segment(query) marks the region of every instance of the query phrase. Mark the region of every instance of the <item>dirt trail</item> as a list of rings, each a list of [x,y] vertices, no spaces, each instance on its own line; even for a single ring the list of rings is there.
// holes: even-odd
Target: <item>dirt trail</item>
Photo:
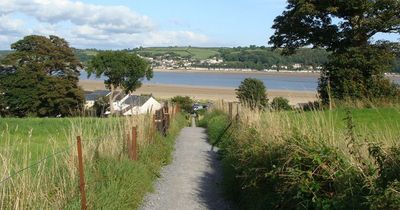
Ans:
[[[164,168],[161,174],[161,178],[157,182],[155,186],[155,192],[146,196],[143,205],[139,208],[144,210],[151,209],[179,210],[204,209],[230,209],[228,203],[223,199],[221,189],[221,183],[222,177],[221,170],[221,166],[215,151],[211,151],[211,147],[207,142],[207,136],[204,129],[192,126],[183,129],[177,139],[172,163]]]

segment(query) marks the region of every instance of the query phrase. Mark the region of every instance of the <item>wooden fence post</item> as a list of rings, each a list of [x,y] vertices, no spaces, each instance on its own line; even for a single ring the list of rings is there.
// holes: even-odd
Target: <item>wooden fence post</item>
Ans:
[[[169,128],[169,122],[170,118],[168,113],[164,113],[163,120],[163,133],[165,137],[167,134],[167,132]]]
[[[173,105],[171,109],[171,107],[169,108],[171,113],[171,117],[173,120],[174,117],[174,113],[175,115],[174,110],[173,106],[174,107]]]
[[[77,136],[77,141],[78,159],[78,164],[80,180],[80,186],[79,184],[80,189],[81,199],[81,208],[82,210],[86,210],[87,209],[86,200],[85,185],[84,178],[83,159],[82,151],[81,138],[80,136]]]
[[[137,152],[137,129],[136,127],[132,127],[132,160],[136,160],[138,159]]]
[[[228,104],[229,112],[229,116],[232,121],[233,118],[233,106],[232,102],[229,102]]]

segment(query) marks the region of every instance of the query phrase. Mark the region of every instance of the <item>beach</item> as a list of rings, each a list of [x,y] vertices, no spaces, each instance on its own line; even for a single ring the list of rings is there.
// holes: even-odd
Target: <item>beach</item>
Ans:
[[[192,97],[195,100],[216,100],[237,101],[236,97],[235,88],[221,87],[203,87],[199,86],[179,85],[148,84],[143,84],[141,88],[137,89],[133,94],[152,94],[156,98],[165,99],[173,97],[179,95]],[[268,98],[272,99],[273,98],[279,96],[287,98],[290,102],[290,104],[295,105],[299,103],[304,103],[317,100],[316,91],[302,91],[280,90],[268,90],[267,92]],[[102,90],[106,89],[104,85],[103,81],[86,80],[80,80],[79,84],[84,90],[89,91],[98,90]]]

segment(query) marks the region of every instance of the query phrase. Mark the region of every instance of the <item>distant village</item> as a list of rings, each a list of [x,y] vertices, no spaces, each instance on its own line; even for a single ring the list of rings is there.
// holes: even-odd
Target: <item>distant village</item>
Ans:
[[[140,56],[149,61],[154,69],[164,70],[185,69],[211,70],[218,70],[241,71],[251,71],[256,69],[235,68],[227,67],[222,58],[214,57],[202,60],[197,60],[192,58],[188,58],[176,56],[173,57],[166,54],[162,56],[156,56],[152,57]],[[262,71],[270,72],[277,71],[288,71],[311,72],[319,72],[322,68],[322,66],[317,66],[305,65],[300,63],[296,63],[291,65],[273,65],[267,69],[263,69]]]

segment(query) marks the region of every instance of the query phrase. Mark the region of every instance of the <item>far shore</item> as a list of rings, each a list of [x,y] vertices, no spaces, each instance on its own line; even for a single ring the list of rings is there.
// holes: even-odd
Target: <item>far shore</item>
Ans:
[[[265,71],[249,70],[241,69],[237,70],[229,69],[207,69],[201,68],[179,69],[166,69],[154,68],[153,71],[158,72],[164,72],[185,73],[205,73],[210,74],[208,73],[217,74],[239,74],[260,75],[264,75],[285,76],[302,76],[317,77],[321,76],[319,72],[314,72],[286,71]]]
[[[278,71],[274,70],[263,71],[247,69],[213,69],[199,68],[177,69],[168,69],[154,68],[153,71],[158,72],[163,72],[186,73],[205,73],[210,74],[208,73],[219,74],[238,74],[261,75],[284,76],[288,76],[311,77],[316,77],[316,78],[320,76],[320,72],[318,71],[304,71],[286,70],[282,70]],[[400,74],[398,73],[386,73],[386,76],[390,78],[400,78]]]
[[[134,94],[153,94],[154,97],[164,99],[171,98],[178,95],[187,96],[191,97],[195,100],[216,100],[237,101],[235,90],[235,88],[221,87],[203,87],[199,86],[177,85],[151,84],[143,84],[142,87],[135,91]],[[317,91],[303,91],[281,90],[268,90],[267,92],[268,98],[272,99],[273,98],[279,96],[287,98],[289,100],[290,104],[295,105],[299,103],[305,103],[317,100]],[[84,90],[89,91],[98,90],[102,90],[106,89],[104,85],[103,81],[86,80],[80,80],[79,84]]]

